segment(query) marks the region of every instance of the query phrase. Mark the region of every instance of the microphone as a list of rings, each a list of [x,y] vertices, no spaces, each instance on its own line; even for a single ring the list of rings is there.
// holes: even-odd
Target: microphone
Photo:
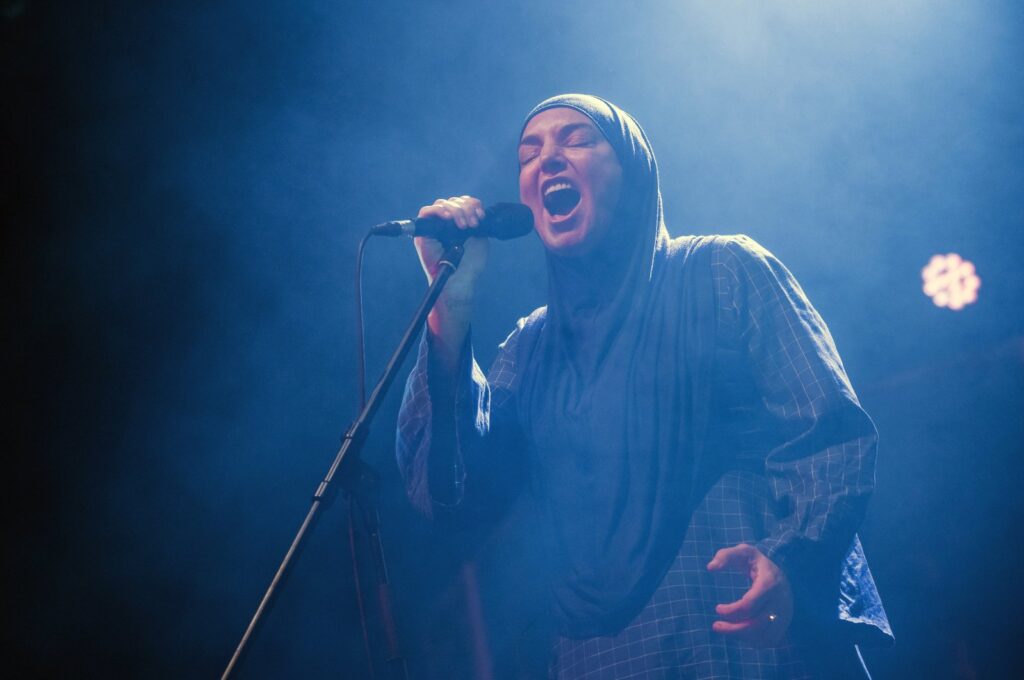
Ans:
[[[497,203],[485,210],[485,215],[475,229],[459,229],[453,221],[435,217],[420,218],[387,222],[373,226],[369,231],[373,235],[393,237],[402,236],[414,237],[419,236],[428,237],[441,241],[457,241],[472,237],[482,237],[506,240],[523,236],[533,229],[533,214],[529,207],[519,203]]]

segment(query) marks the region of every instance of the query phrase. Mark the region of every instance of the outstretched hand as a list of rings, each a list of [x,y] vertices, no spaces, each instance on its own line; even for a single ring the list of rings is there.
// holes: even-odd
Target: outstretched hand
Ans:
[[[748,572],[752,585],[739,600],[726,604],[718,604],[715,609],[720,619],[713,623],[712,630],[720,634],[732,636],[760,645],[775,645],[782,640],[792,620],[793,612],[793,597],[790,585],[785,573],[773,562],[756,548],[748,544],[741,544],[719,550],[707,565],[708,571],[731,570]]]

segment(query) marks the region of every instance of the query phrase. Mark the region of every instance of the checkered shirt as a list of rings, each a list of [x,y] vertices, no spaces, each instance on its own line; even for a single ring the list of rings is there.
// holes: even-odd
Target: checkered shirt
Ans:
[[[723,473],[706,493],[692,515],[679,554],[645,608],[617,635],[579,640],[561,637],[555,646],[550,677],[579,679],[716,678],[809,678],[840,674],[839,667],[828,671],[829,653],[842,654],[830,636],[827,651],[796,633],[776,647],[757,648],[711,632],[715,604],[738,600],[749,587],[747,575],[707,571],[706,564],[718,549],[742,543],[753,544],[797,580],[811,555],[840,547],[837,562],[847,550],[840,586],[831,602],[831,618],[854,633],[847,640],[891,639],[891,632],[855,532],[874,482],[876,432],[857,402],[828,329],[788,270],[772,255],[747,237],[719,237],[712,252],[711,265],[718,306],[717,353],[738,358],[743,374],[735,381],[753,386],[755,403],[722,403],[721,409],[759,412],[725,436],[740,465]],[[464,495],[464,459],[499,428],[503,407],[511,402],[517,385],[516,344],[529,324],[543,323],[543,309],[521,321],[503,345],[486,379],[467,346],[462,374],[455,384],[446,384],[432,367],[428,339],[423,339],[417,364],[410,376],[399,418],[397,452],[410,500],[425,512],[459,505]],[[453,403],[457,414],[452,439],[441,433],[432,403]],[[723,383],[734,379],[730,375],[715,376]]]

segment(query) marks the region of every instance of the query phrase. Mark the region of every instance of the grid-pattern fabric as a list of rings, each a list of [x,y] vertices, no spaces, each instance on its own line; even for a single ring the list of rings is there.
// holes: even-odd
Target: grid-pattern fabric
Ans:
[[[724,355],[738,357],[739,375],[721,375],[721,382],[735,381],[738,398],[717,404],[719,421],[731,424],[725,439],[739,465],[719,478],[692,515],[680,553],[645,609],[619,635],[582,640],[560,639],[555,648],[552,677],[583,679],[656,678],[803,678],[823,675],[808,664],[822,658],[804,645],[787,642],[777,648],[757,649],[711,632],[715,604],[736,601],[750,585],[745,575],[708,573],[705,566],[719,548],[750,542],[797,579],[804,561],[824,546],[848,546],[874,482],[875,432],[860,409],[827,328],[790,273],[779,261],[747,237],[720,238],[712,253],[712,274],[718,299],[718,350]],[[461,452],[468,440],[490,432],[516,388],[516,344],[526,325],[544,320],[542,311],[521,322],[503,346],[486,380],[467,351],[463,377],[454,388],[457,418],[453,479],[455,491],[430,487],[427,463],[431,447],[431,401],[442,397],[430,379],[428,342],[422,343],[419,363],[410,377],[399,423],[398,457],[413,501],[426,511],[440,502],[458,502],[461,497]],[[860,575],[832,618],[865,623],[889,634],[888,625],[856,540],[852,573]]]
[[[625,629],[615,636],[579,640],[560,638],[555,646],[551,678],[580,680],[678,678],[740,678],[755,679],[786,678],[792,680],[815,677],[807,664],[805,647],[787,641],[778,647],[757,648],[714,633],[711,628],[714,619],[713,605],[738,600],[750,585],[745,575],[732,572],[708,572],[705,566],[718,548],[745,542],[754,543],[758,538],[747,519],[752,509],[766,507],[771,501],[763,478],[746,472],[726,475],[711,489],[693,515],[679,554],[647,606]]]

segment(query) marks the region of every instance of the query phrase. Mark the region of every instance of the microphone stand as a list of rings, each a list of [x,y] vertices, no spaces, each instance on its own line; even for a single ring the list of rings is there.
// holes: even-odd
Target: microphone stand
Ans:
[[[378,591],[389,649],[388,663],[393,678],[404,679],[408,677],[405,661],[397,651],[397,639],[391,614],[387,574],[379,532],[376,505],[367,501],[377,494],[376,473],[359,459],[359,453],[366,438],[370,424],[434,304],[451,276],[456,270],[464,253],[464,238],[445,242],[445,250],[438,264],[438,272],[361,412],[346,432],[341,445],[329,469],[313,494],[311,506],[222,675],[222,680],[227,680],[237,668],[251,638],[319,511],[321,504],[330,500],[331,484],[339,470],[342,484],[358,499],[370,521],[370,538],[378,584]]]

